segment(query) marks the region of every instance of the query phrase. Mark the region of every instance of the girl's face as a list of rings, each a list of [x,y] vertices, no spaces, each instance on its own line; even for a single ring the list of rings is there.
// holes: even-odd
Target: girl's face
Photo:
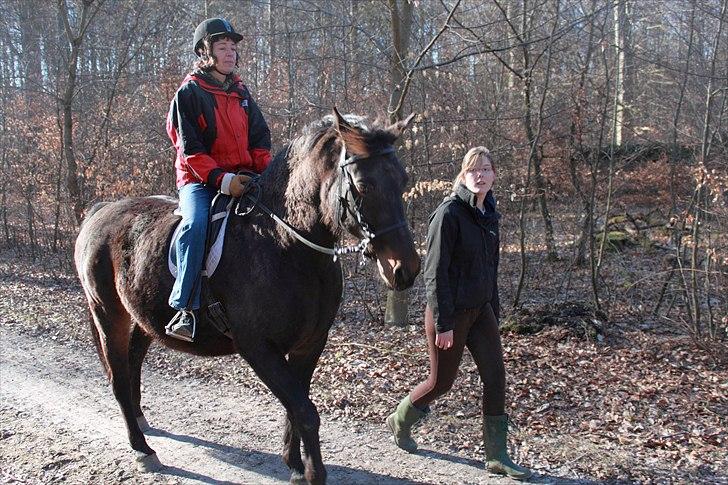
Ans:
[[[212,51],[215,61],[215,69],[221,73],[226,75],[232,73],[235,68],[236,60],[236,43],[227,38],[223,38],[214,42],[212,46]]]
[[[485,196],[492,187],[495,179],[495,173],[493,170],[491,162],[487,157],[480,157],[477,163],[472,167],[464,172],[463,179],[464,184],[469,190],[477,195]]]

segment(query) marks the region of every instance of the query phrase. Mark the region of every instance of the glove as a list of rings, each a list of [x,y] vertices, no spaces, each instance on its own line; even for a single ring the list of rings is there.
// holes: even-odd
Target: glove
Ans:
[[[248,187],[248,184],[251,179],[249,176],[240,174],[242,175],[235,175],[230,182],[228,190],[230,195],[237,198],[242,196],[246,191]]]

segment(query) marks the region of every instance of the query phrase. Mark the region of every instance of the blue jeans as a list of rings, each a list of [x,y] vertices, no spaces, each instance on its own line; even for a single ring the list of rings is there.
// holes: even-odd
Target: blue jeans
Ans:
[[[182,227],[176,243],[177,275],[169,300],[169,305],[173,308],[179,310],[196,310],[200,308],[200,300],[201,284],[200,273],[202,269],[209,216],[210,205],[216,194],[215,190],[198,183],[190,183],[179,188],[179,204],[182,215]]]

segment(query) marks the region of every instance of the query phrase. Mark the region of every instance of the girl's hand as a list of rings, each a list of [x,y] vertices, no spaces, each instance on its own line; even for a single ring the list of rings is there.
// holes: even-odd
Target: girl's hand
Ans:
[[[437,333],[435,339],[435,346],[443,350],[447,350],[451,348],[453,344],[453,330],[442,333]]]

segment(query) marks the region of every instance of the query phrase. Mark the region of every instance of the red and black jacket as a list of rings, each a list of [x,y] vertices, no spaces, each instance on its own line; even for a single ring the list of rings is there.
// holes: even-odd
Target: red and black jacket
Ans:
[[[176,150],[176,183],[178,188],[192,182],[200,182],[219,190],[224,174],[245,170],[261,173],[270,163],[271,138],[269,129],[260,110],[246,87],[237,76],[232,76],[223,84],[216,83],[209,74],[194,72],[186,77],[172,100],[166,123],[167,132]]]

